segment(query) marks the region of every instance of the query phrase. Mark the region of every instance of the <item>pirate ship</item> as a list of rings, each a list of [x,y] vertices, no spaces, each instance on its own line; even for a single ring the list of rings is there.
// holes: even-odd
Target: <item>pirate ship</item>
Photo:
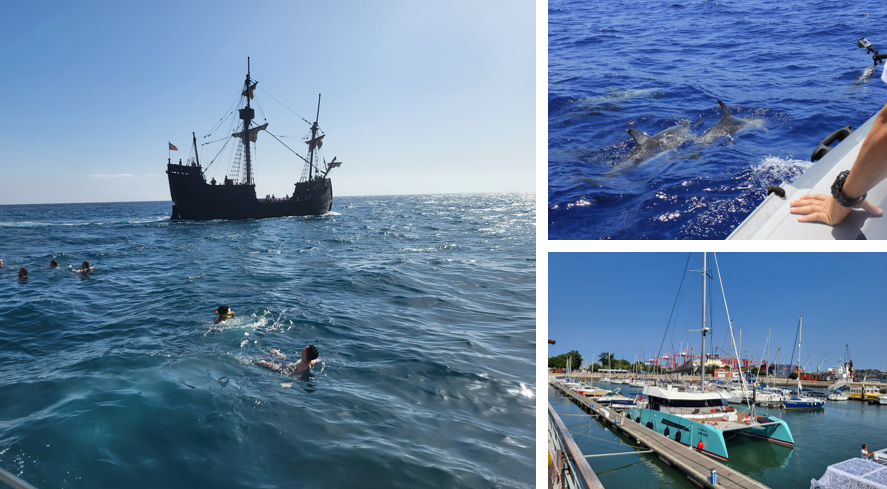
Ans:
[[[248,70],[238,106],[239,119],[233,119],[234,112],[230,112],[231,126],[237,132],[203,145],[224,141],[222,147],[205,168],[201,164],[198,154],[198,144],[196,136],[193,132],[193,157],[182,163],[175,164],[168,160],[167,171],[171,197],[173,202],[171,219],[205,220],[220,219],[242,219],[295,216],[321,215],[330,211],[332,204],[332,185],[328,173],[342,164],[334,158],[329,163],[319,154],[325,136],[319,128],[320,94],[318,98],[317,114],[313,124],[302,118],[310,127],[308,135],[303,139],[307,147],[307,157],[303,156],[288,146],[277,136],[267,131],[268,123],[254,124],[255,110],[251,105],[258,82],[251,79],[248,59]],[[257,198],[253,176],[253,149],[260,131],[264,131],[286,147],[304,162],[304,168],[299,182],[295,184],[292,196]],[[231,157],[228,172],[219,183],[213,177],[207,182],[207,172],[218,161],[231,140],[235,142],[230,151]],[[219,129],[225,125],[224,117],[204,139],[210,138]],[[171,143],[170,150],[178,150]]]

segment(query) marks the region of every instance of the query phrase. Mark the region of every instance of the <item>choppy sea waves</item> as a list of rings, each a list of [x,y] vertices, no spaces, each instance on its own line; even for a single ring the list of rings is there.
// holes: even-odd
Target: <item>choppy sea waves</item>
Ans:
[[[333,212],[325,216],[224,222],[170,222],[170,202],[0,206],[0,332],[0,466],[39,487],[533,487],[535,470],[535,194],[486,194],[337,198]],[[305,344],[316,344],[322,361],[308,376],[293,377],[254,366],[275,347],[294,362]],[[237,317],[213,326],[214,312],[219,304],[230,305]],[[83,259],[97,268],[90,274],[76,273]],[[26,281],[15,277],[19,266],[30,269]],[[53,258],[60,268],[47,268]]]

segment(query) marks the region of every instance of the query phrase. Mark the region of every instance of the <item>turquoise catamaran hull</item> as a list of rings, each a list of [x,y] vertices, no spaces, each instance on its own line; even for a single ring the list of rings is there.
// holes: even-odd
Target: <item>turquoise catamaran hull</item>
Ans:
[[[677,442],[720,460],[729,460],[724,436],[725,430],[711,423],[703,423],[679,416],[649,409],[632,408],[627,411],[627,415],[633,420]],[[739,433],[743,435],[762,439],[785,446],[793,447],[794,443],[792,435],[786,423],[777,418],[764,414],[758,414],[758,422],[763,423],[772,423],[764,426],[756,425],[730,428],[725,431],[729,437],[731,433]],[[748,414],[742,411],[736,411],[741,420]]]

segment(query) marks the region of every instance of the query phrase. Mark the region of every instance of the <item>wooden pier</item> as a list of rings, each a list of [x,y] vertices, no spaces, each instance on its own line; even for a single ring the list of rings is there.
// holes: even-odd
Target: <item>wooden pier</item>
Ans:
[[[689,481],[697,487],[743,489],[753,488],[760,489],[769,489],[765,485],[724,465],[716,460],[678,443],[656,432],[638,424],[612,409],[605,407],[574,391],[565,389],[556,383],[550,383],[583,409],[597,415],[597,419],[614,430],[621,432],[626,436],[637,441],[638,445],[646,447],[654,451],[665,465],[679,468],[685,472]],[[717,484],[711,484],[710,479],[711,468],[717,471]]]

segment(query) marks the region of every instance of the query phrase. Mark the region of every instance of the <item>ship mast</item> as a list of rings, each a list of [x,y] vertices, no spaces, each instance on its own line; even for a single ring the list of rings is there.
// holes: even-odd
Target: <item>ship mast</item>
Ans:
[[[316,118],[315,122],[311,125],[311,139],[309,142],[309,173],[308,180],[311,181],[312,179],[315,158],[314,157],[314,153],[316,148],[318,144],[317,136],[319,116],[319,112],[321,99],[321,93],[318,96],[318,106],[317,111]]]
[[[246,107],[239,110],[239,116],[243,121],[242,143],[245,151],[246,171],[246,184],[251,186],[252,182],[251,165],[250,142],[249,127],[251,122],[255,116],[255,111],[250,106],[250,79],[249,56],[248,59],[248,72],[246,76],[245,87],[243,94],[246,96]]]
[[[195,154],[195,160],[199,168],[200,165],[196,142],[196,135],[193,131],[192,133],[193,143]]]

